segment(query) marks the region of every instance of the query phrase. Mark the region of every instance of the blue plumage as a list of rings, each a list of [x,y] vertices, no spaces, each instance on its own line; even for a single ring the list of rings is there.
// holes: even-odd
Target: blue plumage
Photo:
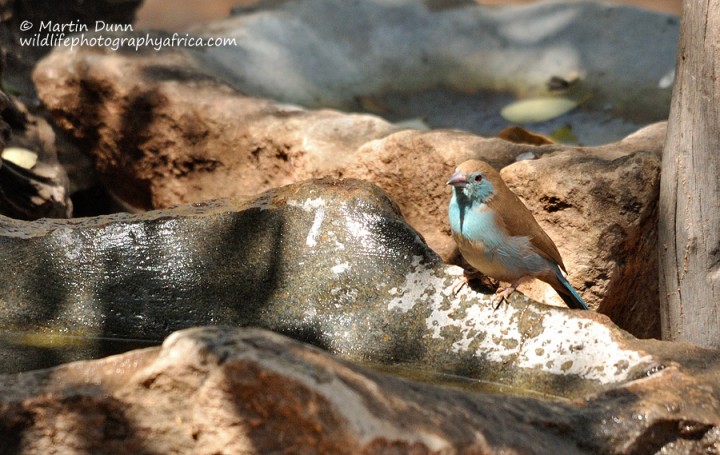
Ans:
[[[461,253],[468,263],[482,273],[498,280],[511,283],[510,287],[497,289],[500,298],[508,297],[523,280],[537,278],[550,284],[558,293],[570,308],[588,309],[587,305],[563,275],[564,266],[556,246],[538,224],[527,208],[505,184],[498,173],[486,163],[479,161],[469,161],[462,164],[448,182],[454,188],[448,212],[451,231]]]
[[[582,309],[587,310],[589,309],[586,303],[564,276],[557,265],[553,264],[554,271],[557,278],[568,293],[568,294],[560,292],[558,294],[569,307],[575,309]]]

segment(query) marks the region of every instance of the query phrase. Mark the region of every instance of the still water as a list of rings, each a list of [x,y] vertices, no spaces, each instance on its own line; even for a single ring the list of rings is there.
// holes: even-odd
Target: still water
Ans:
[[[0,334],[0,374],[14,373],[31,370],[47,368],[74,361],[96,359],[136,349],[159,345],[162,341],[152,340],[139,340],[81,336],[73,336],[50,333],[34,332],[5,332]]]

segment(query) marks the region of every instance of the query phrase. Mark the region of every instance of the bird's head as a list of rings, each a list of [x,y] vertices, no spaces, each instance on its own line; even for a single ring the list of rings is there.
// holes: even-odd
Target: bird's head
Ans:
[[[448,185],[452,185],[456,196],[468,198],[471,202],[486,203],[493,196],[497,185],[493,183],[498,182],[500,178],[499,173],[487,163],[477,160],[469,160],[459,165],[454,173],[447,182]]]

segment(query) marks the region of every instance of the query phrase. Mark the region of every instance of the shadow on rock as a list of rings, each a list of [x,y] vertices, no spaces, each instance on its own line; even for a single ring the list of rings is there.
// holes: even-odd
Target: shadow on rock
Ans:
[[[281,451],[319,453],[547,453],[559,454],[608,453],[711,453],[720,440],[720,410],[716,401],[717,383],[699,386],[673,366],[650,376],[575,400],[544,400],[493,393],[477,393],[415,382],[365,369],[302,343],[263,330],[204,327],[173,333],[161,346],[101,360],[75,363],[50,370],[0,376],[0,435],[7,436],[4,453],[36,453],[45,451],[134,453],[265,453]]]

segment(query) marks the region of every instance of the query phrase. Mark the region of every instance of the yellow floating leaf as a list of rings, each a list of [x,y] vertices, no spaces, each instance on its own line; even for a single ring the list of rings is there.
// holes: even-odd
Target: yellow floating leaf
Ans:
[[[516,101],[508,105],[501,110],[502,117],[511,122],[518,123],[530,123],[543,122],[560,116],[574,109],[579,103],[568,98],[558,97],[540,97]]]
[[[27,169],[32,169],[38,161],[38,155],[34,152],[30,150],[18,147],[6,147],[0,155],[2,160],[11,162],[20,167]]]

